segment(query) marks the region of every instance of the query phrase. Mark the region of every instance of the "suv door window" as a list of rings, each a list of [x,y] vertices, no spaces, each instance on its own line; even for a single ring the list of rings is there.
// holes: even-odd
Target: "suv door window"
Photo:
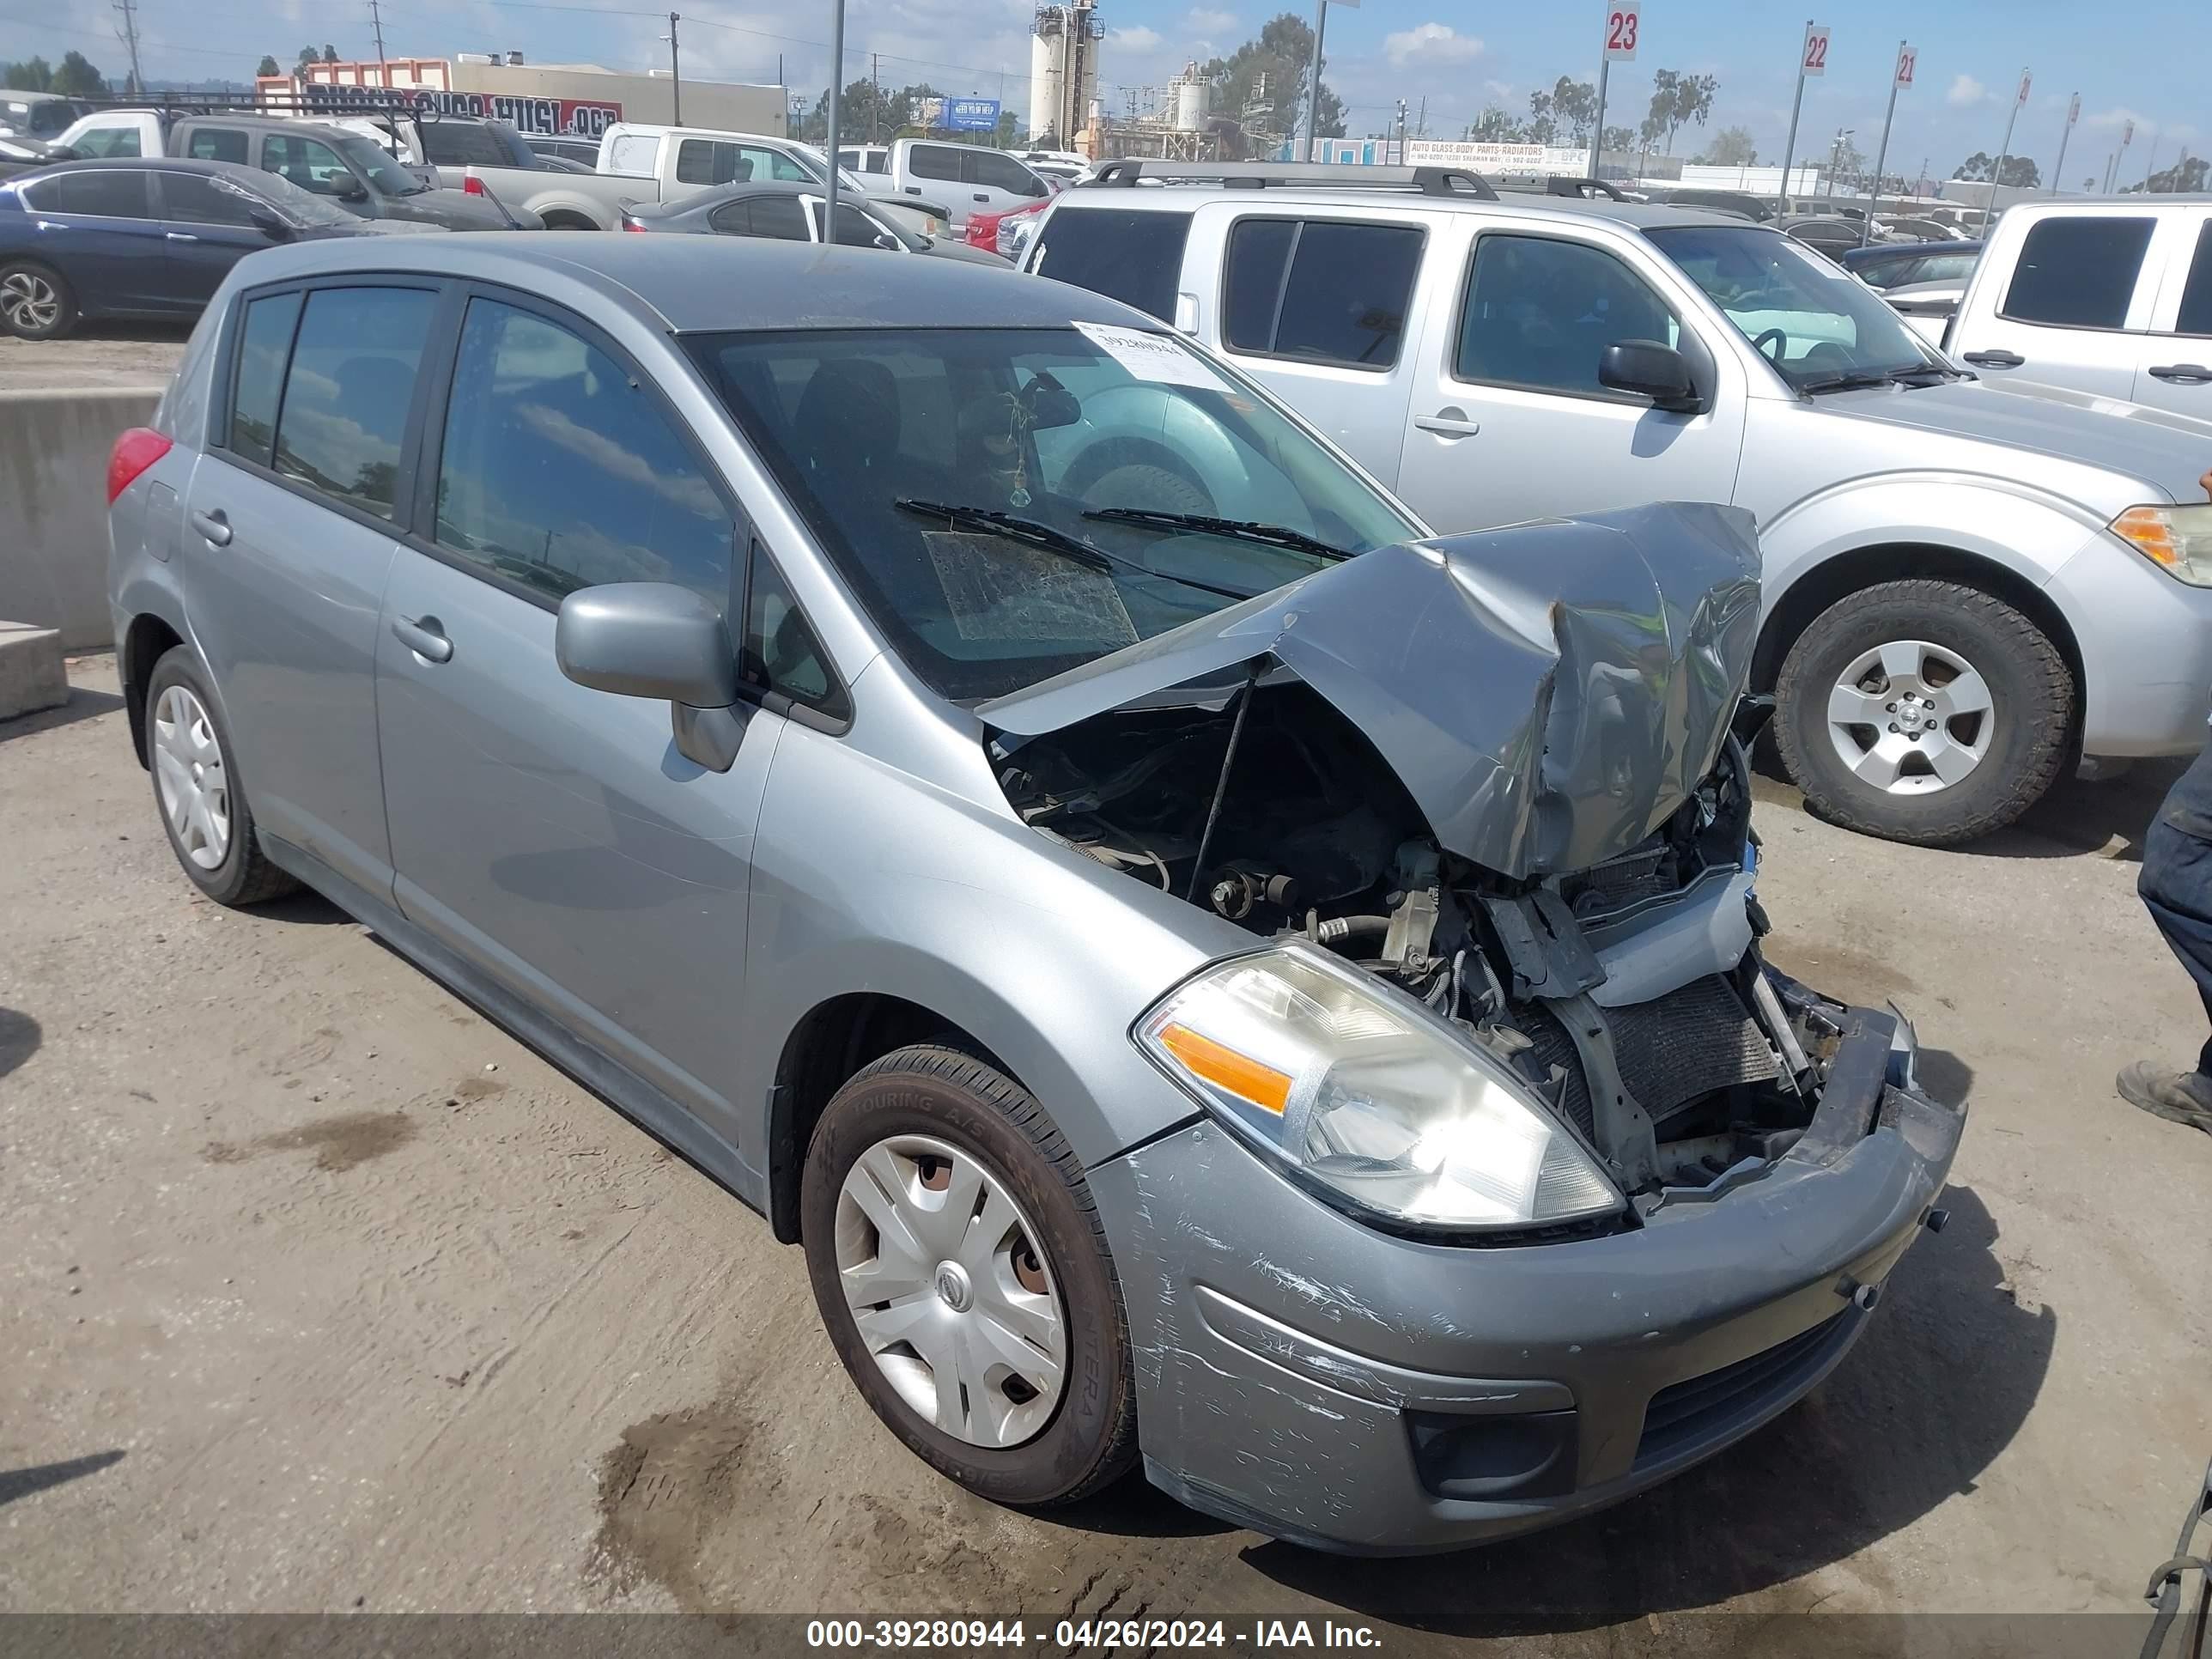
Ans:
[[[274,451],[274,470],[347,505],[387,520],[394,518],[397,480],[405,428],[417,374],[437,295],[422,289],[374,287],[315,289],[307,298],[286,375]]]
[[[685,443],[635,375],[578,334],[531,311],[479,297],[467,308],[447,414],[438,482],[435,540],[485,573],[555,601],[579,588],[621,580],[669,581],[689,586],[728,611],[733,516]]]
[[[249,147],[246,133],[234,130],[198,128],[190,132],[186,154],[192,159],[216,161],[243,165],[249,164]]]
[[[317,194],[334,195],[353,182],[352,175],[337,153],[328,145],[306,136],[271,134],[264,137],[262,151],[262,169],[281,175],[297,186]]]
[[[57,173],[39,181],[24,192],[33,207],[41,212],[118,218],[149,219],[154,217],[146,171],[91,170]]]
[[[1672,347],[1679,343],[1679,324],[1663,302],[1622,261],[1601,249],[1558,238],[1489,234],[1478,239],[1452,372],[1460,380],[1589,397],[1619,398],[1600,384],[1596,372],[1605,347],[1626,339],[1652,340]]]
[[[234,380],[228,447],[235,453],[265,467],[273,464],[275,429],[287,366],[303,296],[296,291],[252,300],[246,307]]]
[[[910,147],[908,161],[908,169],[915,177],[957,182],[961,176],[961,158],[957,148],[918,143]]]
[[[755,176],[750,163],[742,161],[737,146],[710,140],[687,138],[678,143],[676,171],[678,182],[707,186],[748,180]]]
[[[2009,319],[2065,326],[2112,329],[2124,328],[2142,264],[2156,224],[2153,217],[2051,216],[2035,222],[2027,234],[1999,314]]]
[[[2179,334],[2212,336],[2212,222],[2208,222],[2201,231],[2185,288],[2183,292],[2175,328]]]
[[[1026,198],[1042,198],[1049,192],[1024,165],[996,150],[970,147],[962,152],[963,180]]]
[[[166,171],[161,176],[164,219],[176,222],[252,228],[255,226],[250,211],[255,202],[246,192],[205,175]]]
[[[106,159],[137,157],[143,154],[139,128],[135,124],[128,125],[95,126],[80,136],[69,146],[75,155],[90,159]]]
[[[811,176],[793,160],[781,152],[755,146],[738,146],[738,155],[752,167],[750,176],[753,180],[770,179],[777,181],[799,183],[811,182]]]
[[[1172,322],[1191,216],[1188,212],[1072,209],[1064,205],[1050,217],[1036,269],[1041,275],[1076,284],[1130,305],[1164,322]]]
[[[1413,282],[1419,271],[1425,234],[1416,228],[1373,223],[1247,218],[1233,228],[1224,272],[1223,337],[1232,349],[1367,369],[1387,370],[1397,362]]]

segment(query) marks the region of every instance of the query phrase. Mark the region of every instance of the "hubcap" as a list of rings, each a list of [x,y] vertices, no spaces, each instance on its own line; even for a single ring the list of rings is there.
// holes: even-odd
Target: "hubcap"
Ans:
[[[51,327],[59,315],[59,296],[52,284],[40,276],[29,271],[15,271],[0,282],[0,313],[14,327],[33,330]]]
[[[1950,648],[1923,641],[1896,641],[1863,653],[1847,667],[1831,690],[1826,717],[1830,741],[1844,764],[1864,783],[1891,794],[1929,794],[1961,783],[1988,757],[1996,725],[1991,693],[1983,678],[1967,659]]]
[[[1000,1448],[1018,1445],[1042,1431],[1064,1390],[1067,1338],[1062,1305],[1035,1228],[1002,1183],[969,1153],[930,1136],[899,1135],[878,1142],[857,1160],[842,1181],[836,1223],[836,1255],[846,1301],[857,1331],[882,1375],[907,1405],[940,1431],[969,1444]]]
[[[164,690],[155,709],[154,757],[157,788],[162,810],[180,853],[199,868],[211,871],[222,866],[230,845],[231,814],[224,759],[207,712],[192,691],[179,684]]]

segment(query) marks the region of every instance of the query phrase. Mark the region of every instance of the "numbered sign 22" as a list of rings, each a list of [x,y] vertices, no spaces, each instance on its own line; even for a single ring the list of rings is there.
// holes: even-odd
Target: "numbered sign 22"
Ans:
[[[1802,72],[1805,76],[1813,77],[1824,76],[1829,46],[1830,30],[1826,26],[1808,25],[1805,37],[1801,61]]]
[[[1633,60],[1637,52],[1640,6],[1631,0],[1626,3],[1609,5],[1606,13],[1604,57],[1609,60]]]
[[[1902,46],[1898,55],[1895,78],[1897,87],[1908,88],[1913,83],[1917,63],[1917,48],[1908,46]]]

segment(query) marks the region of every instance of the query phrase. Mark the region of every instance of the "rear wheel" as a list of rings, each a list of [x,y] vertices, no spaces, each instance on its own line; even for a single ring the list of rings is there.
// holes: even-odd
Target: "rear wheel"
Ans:
[[[42,264],[26,260],[0,264],[0,325],[18,337],[34,340],[57,337],[68,332],[76,320],[76,305],[70,285],[59,274]]]
[[[1959,843],[2010,824],[2047,791],[2065,757],[2075,690],[2072,673],[2053,642],[2019,611],[1987,592],[1956,582],[1911,580],[1883,583],[1846,596],[1819,616],[1791,647],[1778,682],[1777,740],[1785,765],[1816,812],[1847,828],[1923,846]]]
[[[266,859],[257,841],[251,811],[232,763],[232,747],[189,647],[177,646],[161,657],[148,680],[147,741],[155,798],[170,843],[185,873],[205,895],[225,905],[242,906],[283,895],[297,888],[296,879]]]
[[[866,1066],[836,1093],[814,1131],[802,1183],[801,1224],[811,1279],[823,1321],[849,1374],[874,1412],[908,1447],[948,1478],[995,1502],[1036,1508],[1078,1500],[1121,1476],[1136,1455],[1133,1363],[1121,1291],[1102,1227],[1073,1154],[1035,1099],[991,1066],[955,1049],[925,1045],[902,1049]]]

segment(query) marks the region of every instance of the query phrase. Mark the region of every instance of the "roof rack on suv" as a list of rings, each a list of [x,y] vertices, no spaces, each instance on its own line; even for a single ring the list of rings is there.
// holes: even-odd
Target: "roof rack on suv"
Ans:
[[[1478,174],[1464,169],[1432,166],[1370,166],[1340,163],[1313,164],[1292,162],[1187,162],[1133,158],[1110,161],[1099,164],[1084,187],[1130,187],[1143,180],[1217,183],[1229,188],[1261,189],[1273,185],[1303,185],[1340,189],[1385,188],[1415,191],[1426,195],[1467,194],[1483,200],[1497,200],[1496,191]]]
[[[331,119],[348,117],[404,117],[422,121],[437,121],[444,114],[433,102],[417,102],[407,89],[349,88],[343,100],[315,100],[303,94],[246,92],[165,93],[137,96],[105,95],[81,100],[101,111],[149,111],[167,118],[198,115],[262,116]]]
[[[1601,197],[1620,203],[1630,198],[1613,183],[1592,177],[1528,173],[1495,175],[1497,187],[1513,193],[1534,193],[1581,199]]]

